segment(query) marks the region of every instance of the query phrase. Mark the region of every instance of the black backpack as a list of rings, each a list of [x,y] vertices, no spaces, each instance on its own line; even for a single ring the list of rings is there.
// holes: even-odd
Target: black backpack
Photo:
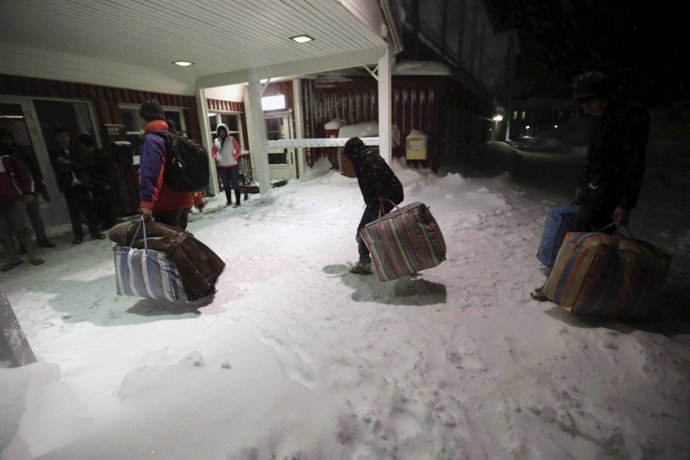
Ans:
[[[164,180],[167,185],[176,190],[187,192],[194,192],[203,190],[208,187],[210,175],[208,154],[203,146],[192,141],[188,138],[164,131],[154,131],[153,134],[163,139],[166,145],[166,161],[164,175]]]

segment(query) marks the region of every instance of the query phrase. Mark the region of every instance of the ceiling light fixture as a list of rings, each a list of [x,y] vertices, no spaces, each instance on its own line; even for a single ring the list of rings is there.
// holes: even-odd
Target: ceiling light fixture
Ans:
[[[173,61],[172,63],[179,66],[184,67],[190,66],[194,64],[193,62],[187,61]]]
[[[300,35],[296,36],[290,37],[290,39],[298,43],[304,43],[309,42],[313,40],[313,38],[307,35]]]

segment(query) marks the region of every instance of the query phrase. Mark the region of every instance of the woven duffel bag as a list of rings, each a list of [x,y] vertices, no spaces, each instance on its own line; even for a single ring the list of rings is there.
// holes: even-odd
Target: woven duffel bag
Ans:
[[[379,281],[388,281],[416,273],[422,270],[437,266],[446,259],[446,245],[441,231],[436,221],[427,206],[419,201],[403,207],[399,207],[362,228],[360,235],[370,252],[377,276]]]

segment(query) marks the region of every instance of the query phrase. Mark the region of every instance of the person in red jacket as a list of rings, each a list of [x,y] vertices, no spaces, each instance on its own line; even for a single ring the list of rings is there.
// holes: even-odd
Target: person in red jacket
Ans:
[[[33,199],[31,176],[27,168],[20,162],[11,156],[11,149],[3,145],[0,149],[0,241],[6,252],[9,261],[1,267],[0,271],[7,271],[22,263],[11,236],[14,234],[26,250],[30,262],[34,265],[39,265],[45,262],[35,254],[31,235],[32,231],[25,204]]]
[[[201,195],[177,190],[167,185],[164,176],[167,152],[164,139],[151,133],[158,131],[169,132],[169,127],[164,117],[164,112],[160,103],[153,98],[141,104],[139,115],[146,123],[144,127],[144,137],[140,151],[140,213],[145,220],[153,219],[157,222],[186,229],[188,215],[192,207],[202,210],[204,205]]]

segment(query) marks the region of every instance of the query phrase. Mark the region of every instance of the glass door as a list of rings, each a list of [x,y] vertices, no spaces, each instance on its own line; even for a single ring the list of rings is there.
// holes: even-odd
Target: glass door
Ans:
[[[34,158],[46,185],[48,202],[41,196],[41,215],[46,225],[67,224],[69,220],[66,207],[58,190],[45,143],[41,131],[39,122],[30,99],[18,97],[0,96],[0,129],[11,134],[16,148],[22,152],[26,158]]]
[[[287,180],[294,178],[295,174],[294,160],[295,154],[294,149],[290,148],[267,149],[270,175],[270,179],[274,181]],[[265,114],[266,132],[267,140],[271,140],[292,139],[292,131],[289,112],[281,112],[283,113]]]

